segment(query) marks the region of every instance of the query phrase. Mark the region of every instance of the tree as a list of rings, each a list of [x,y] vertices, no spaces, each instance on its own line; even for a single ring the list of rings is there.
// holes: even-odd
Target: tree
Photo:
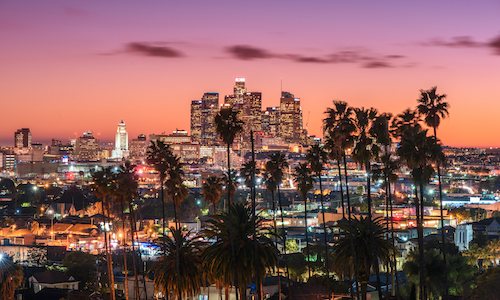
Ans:
[[[128,271],[127,260],[126,241],[125,218],[125,203],[131,208],[130,204],[133,197],[137,196],[137,187],[138,189],[137,177],[135,173],[135,166],[131,164],[127,161],[124,166],[121,166],[119,172],[115,174],[115,188],[114,192],[115,202],[120,205],[122,222],[122,238],[124,267],[126,298],[127,300],[129,299],[128,290]],[[133,258],[136,298],[139,293],[138,286],[137,268],[135,261],[135,255],[134,253]],[[132,245],[134,245],[134,226],[132,224],[132,218],[130,218],[130,226],[131,231]],[[130,217],[133,213],[131,209]]]
[[[15,300],[14,296],[16,288],[20,287],[22,283],[23,279],[23,271],[21,266],[15,263],[13,263],[12,258],[4,254],[0,254],[0,298],[7,300]]]
[[[233,143],[235,138],[243,129],[244,122],[238,118],[239,111],[235,111],[230,107],[227,108],[221,108],[221,109],[214,119],[216,126],[216,130],[227,147],[227,180],[227,198],[229,202],[228,208],[229,222],[232,221],[231,214],[232,197],[231,190],[233,186],[232,182],[230,158],[230,148]],[[229,230],[231,249],[231,255],[233,262],[233,273],[236,277],[236,270],[235,253],[233,235],[233,230],[231,224],[229,223]],[[238,296],[236,291],[236,299],[238,300]],[[234,278],[235,282],[236,278]]]
[[[170,290],[177,294],[179,300],[183,297],[191,297],[199,293],[202,281],[201,262],[201,244],[198,240],[198,237],[190,237],[192,233],[183,229],[177,229],[171,226],[172,237],[166,236],[166,244],[161,246],[165,248],[164,253],[168,254],[158,259],[160,260],[153,264],[150,272],[154,274],[154,282],[155,290],[160,291],[166,295]]]
[[[441,119],[449,115],[448,109],[450,105],[443,100],[446,98],[446,94],[436,94],[437,87],[433,87],[428,90],[420,90],[421,95],[419,99],[417,109],[418,113],[424,116],[424,120],[426,125],[433,128],[434,138],[437,139],[437,127],[439,127]],[[443,207],[442,192],[441,173],[440,166],[442,162],[441,160],[436,161],[439,189],[440,213],[441,226],[443,229],[444,225]],[[444,275],[446,290],[446,295],[448,292],[448,284],[447,271]],[[445,239],[444,230],[441,230],[442,245],[445,246]],[[445,269],[447,267],[446,260],[446,254],[444,250],[442,250]]]
[[[435,138],[427,135],[427,130],[422,130],[420,126],[411,126],[406,128],[402,133],[400,144],[397,153],[401,159],[411,170],[411,176],[415,186],[415,192],[417,185],[420,189],[420,201],[416,195],[415,199],[417,226],[420,255],[420,269],[421,295],[426,300],[425,270],[423,246],[423,237],[424,189],[433,174],[434,170],[430,163],[435,162],[436,158],[443,156],[441,146]]]
[[[241,204],[232,204],[229,209],[232,210],[231,216],[228,212],[222,212],[211,219],[207,221],[207,226],[203,232],[207,239],[215,240],[215,242],[207,247],[202,254],[203,269],[211,274],[212,277],[228,286],[233,282],[233,278],[235,279],[236,287],[240,290],[241,298],[246,300],[246,287],[250,284],[253,277],[259,277],[263,280],[267,271],[273,271],[278,263],[277,251],[271,239],[265,235],[270,233],[262,228],[263,219],[260,217],[252,217],[252,207]],[[233,224],[233,232],[234,244],[237,245],[235,255],[235,259],[230,259],[232,250],[230,246],[230,224]],[[255,257],[253,235],[254,226],[257,230],[258,253]],[[230,271],[235,269],[239,270],[236,274]],[[229,218],[232,218],[231,223]]]
[[[164,186],[167,175],[167,171],[169,170],[172,159],[173,154],[171,150],[169,145],[160,140],[155,141],[157,142],[151,141],[150,145],[147,151],[147,160],[148,164],[152,165],[155,170],[159,173],[160,185],[160,196],[162,208],[162,239],[164,247],[163,248],[164,251],[163,256],[163,262],[166,264],[166,256],[167,255],[165,246],[166,242],[166,224],[165,209],[164,190]],[[165,269],[168,267],[165,265]]]
[[[206,202],[211,203],[213,206],[213,214],[216,214],[217,212],[216,206],[221,196],[223,188],[221,178],[214,176],[210,176],[204,181],[202,189],[202,192],[204,196]]]
[[[305,219],[304,222],[306,245],[306,258],[308,269],[308,278],[311,278],[310,255],[308,234],[307,215],[307,195],[310,190],[314,187],[314,179],[312,175],[312,171],[306,163],[300,163],[295,169],[295,180],[297,185],[297,189],[304,201],[304,215]]]
[[[320,198],[321,208],[323,220],[324,244],[325,250],[324,256],[325,264],[326,277],[329,278],[329,263],[328,238],[328,233],[326,229],[325,208],[324,209],[323,192],[321,175],[324,165],[328,162],[328,157],[327,153],[322,146],[316,144],[311,146],[306,156],[307,161],[308,161],[312,171],[316,174],[319,184],[320,190]]]
[[[111,300],[115,300],[116,295],[115,294],[113,267],[112,257],[110,251],[108,241],[109,241],[108,234],[106,229],[108,221],[107,219],[110,215],[109,209],[114,187],[113,182],[113,175],[110,166],[101,171],[99,171],[93,174],[93,179],[94,183],[92,186],[93,191],[97,198],[101,199],[102,215],[104,227],[105,249],[106,258],[107,266],[107,270],[109,281],[109,286],[111,293]]]
[[[355,268],[358,268],[358,277],[361,284],[361,295],[362,299],[366,300],[367,283],[368,283],[372,268],[379,261],[382,263],[388,263],[390,259],[390,255],[393,246],[385,238],[386,231],[378,218],[372,221],[368,217],[352,218],[352,226],[349,226],[348,222],[343,221],[338,224],[339,229],[346,235],[350,235],[354,239],[355,251],[351,252],[351,245],[349,239],[343,238],[333,247],[333,269],[343,278],[347,277],[351,278]],[[373,252],[372,245],[376,247],[375,256],[371,255]]]
[[[67,268],[66,273],[69,276],[73,276],[77,280],[82,282],[82,286],[88,286],[95,282],[96,270],[96,257],[91,254],[79,251],[74,251],[67,253],[62,262],[63,266]]]
[[[339,140],[338,150],[343,161],[345,180],[348,217],[348,223],[351,228],[351,206],[348,181],[346,150],[350,148],[354,145],[354,133],[356,129],[353,119],[353,110],[345,101],[333,101],[334,107],[326,110],[327,117],[325,118],[324,123],[325,130],[330,137]],[[359,299],[358,277],[358,273],[356,264],[358,260],[354,259],[354,283],[356,286],[356,294]],[[350,236],[351,250],[353,254],[355,252],[354,239]],[[353,232],[353,228],[348,232]]]
[[[441,258],[440,251],[436,248],[425,249],[424,255],[426,275],[427,297],[434,299],[448,295],[447,287],[443,280],[445,269],[448,272],[451,294],[458,296],[462,296],[470,287],[477,269],[468,264],[468,259],[460,254],[453,254],[447,253],[449,258],[447,268],[444,267],[444,262]],[[419,254],[417,250],[410,253],[403,267],[408,278],[411,283],[416,284],[419,282],[420,273],[419,260]]]
[[[28,259],[28,261],[32,262],[36,264],[36,266],[42,266],[46,264],[47,260],[47,247],[40,244],[35,244],[34,246],[29,249],[27,253]]]
[[[273,152],[269,157],[269,161],[266,162],[266,171],[270,174],[273,179],[267,184],[273,184],[272,190],[277,190],[278,198],[278,202],[280,211],[282,232],[283,234],[282,239],[284,252],[287,253],[286,242],[286,231],[284,225],[284,215],[281,197],[280,187],[282,183],[284,175],[284,171],[289,165],[286,159],[285,154],[278,152]],[[285,267],[287,279],[287,286],[290,287],[290,277],[288,267],[288,259],[285,254]]]

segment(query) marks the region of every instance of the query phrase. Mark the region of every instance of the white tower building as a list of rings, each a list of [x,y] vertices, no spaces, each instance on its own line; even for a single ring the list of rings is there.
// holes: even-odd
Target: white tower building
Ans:
[[[127,158],[129,156],[128,141],[128,134],[126,130],[126,126],[124,121],[122,119],[118,125],[117,132],[115,138],[115,148],[112,152],[112,158],[117,159]]]

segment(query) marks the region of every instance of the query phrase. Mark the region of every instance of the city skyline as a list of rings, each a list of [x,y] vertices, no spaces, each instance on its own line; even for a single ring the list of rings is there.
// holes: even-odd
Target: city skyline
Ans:
[[[309,134],[321,137],[321,120],[334,99],[344,100],[352,106],[376,107],[380,112],[398,113],[409,107],[415,107],[420,90],[438,86],[438,93],[447,94],[450,105],[450,118],[444,119],[437,133],[445,146],[499,147],[500,133],[494,131],[500,93],[496,86],[500,64],[500,30],[497,20],[500,4],[492,1],[480,1],[471,6],[467,1],[439,2],[424,1],[411,5],[395,1],[346,3],[259,2],[218,2],[174,3],[102,2],[69,3],[65,1],[5,1],[0,4],[0,33],[3,37],[0,62],[3,67],[0,82],[3,115],[0,130],[0,146],[13,146],[13,132],[21,128],[30,128],[33,142],[49,142],[53,137],[64,141],[90,130],[103,141],[113,141],[118,120],[125,120],[130,137],[190,128],[190,105],[192,100],[201,99],[204,93],[215,92],[222,98],[233,93],[234,78],[245,77],[248,92],[262,92],[262,108],[279,105],[281,91],[287,91],[300,98],[305,124],[309,123]]]

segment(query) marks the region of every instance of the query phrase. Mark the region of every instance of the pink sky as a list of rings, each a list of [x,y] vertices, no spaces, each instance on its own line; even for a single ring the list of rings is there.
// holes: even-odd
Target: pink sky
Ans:
[[[443,121],[438,133],[444,144],[452,146],[500,146],[500,130],[496,130],[500,107],[500,27],[498,20],[500,5],[498,1],[216,1],[100,1],[6,0],[0,2],[0,97],[1,101],[0,146],[13,145],[13,132],[22,127],[31,128],[34,141],[46,142],[53,138],[66,140],[89,129],[107,141],[112,141],[119,120],[124,119],[131,139],[140,134],[170,132],[176,128],[189,130],[190,101],[201,98],[204,92],[219,92],[221,96],[231,93],[235,77],[246,77],[248,90],[263,92],[263,107],[279,105],[281,79],[284,89],[300,97],[305,120],[309,119],[309,132],[320,136],[323,113],[334,98],[343,100],[354,106],[374,107],[380,110],[395,113],[416,105],[420,90],[438,86],[438,93],[445,93],[450,104],[450,118]]]

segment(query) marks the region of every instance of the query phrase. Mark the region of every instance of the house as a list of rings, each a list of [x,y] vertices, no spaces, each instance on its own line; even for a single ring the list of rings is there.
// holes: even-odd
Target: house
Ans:
[[[454,244],[458,247],[459,251],[464,251],[469,249],[469,243],[472,241],[473,237],[473,231],[472,224],[459,224],[456,229],[455,232]]]
[[[78,290],[79,285],[79,281],[77,281],[71,276],[66,276],[63,272],[57,271],[51,271],[47,270],[40,273],[36,273],[28,279],[29,283],[33,288],[35,293],[39,293],[42,289],[47,288],[59,289],[68,290]]]

